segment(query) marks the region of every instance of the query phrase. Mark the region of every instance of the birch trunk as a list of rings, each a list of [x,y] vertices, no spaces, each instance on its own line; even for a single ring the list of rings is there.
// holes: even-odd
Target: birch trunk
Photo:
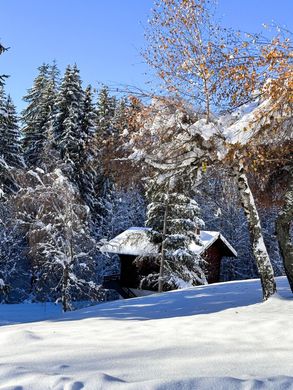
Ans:
[[[293,293],[293,245],[291,239],[290,230],[291,224],[293,220],[293,168],[289,174],[289,184],[288,189],[285,195],[285,203],[276,221],[276,232],[280,250],[283,260],[286,275],[288,279],[291,290]]]
[[[208,86],[208,83],[206,79],[204,79],[204,88],[205,96],[206,102],[205,100],[206,111],[206,115],[207,115],[206,119],[206,123],[208,124],[210,120],[210,98]]]
[[[248,223],[253,253],[256,263],[261,282],[263,293],[263,300],[266,300],[276,292],[276,287],[273,270],[267,250],[264,241],[261,228],[259,215],[254,201],[253,195],[249,186],[248,181],[241,162],[239,160],[238,164],[235,164],[234,169],[241,201]]]

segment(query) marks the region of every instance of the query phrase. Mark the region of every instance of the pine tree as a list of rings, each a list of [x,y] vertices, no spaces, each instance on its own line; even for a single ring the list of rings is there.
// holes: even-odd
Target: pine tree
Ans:
[[[92,88],[90,84],[85,90],[84,102],[82,120],[82,127],[83,131],[86,135],[87,139],[92,137],[95,133],[96,129],[97,114],[96,114],[93,102],[93,97]]]
[[[62,160],[67,163],[68,172],[72,179],[75,175],[76,165],[79,161],[81,151],[85,146],[86,133],[85,135],[82,129],[82,123],[84,103],[84,92],[82,88],[79,72],[76,65],[72,68],[69,66],[67,67],[56,98],[54,110],[53,129],[56,147],[60,154]]]
[[[99,140],[96,135],[96,123],[97,119],[92,100],[92,92],[90,87],[84,92],[81,85],[81,81],[78,70],[76,66],[72,68],[68,66],[61,84],[60,90],[56,100],[53,127],[56,148],[59,152],[61,160],[64,162],[63,167],[63,171],[66,175],[78,188],[83,199],[92,211],[92,215],[100,235],[102,230],[104,230],[104,222],[110,208],[109,201],[110,192],[109,179],[105,177],[100,159]]]
[[[98,116],[94,108],[92,90],[90,86],[85,89],[85,95],[82,120],[82,133],[85,138],[85,146],[81,151],[79,169],[79,178],[78,183],[81,194],[86,204],[90,207],[95,224],[96,237],[101,238],[107,236],[112,227],[110,222],[114,213],[116,194],[114,183],[106,172],[102,155],[105,150],[102,145],[103,139],[99,136],[103,133],[97,124],[98,120]],[[112,140],[111,134],[107,132],[103,141]],[[115,100],[110,97],[110,102]]]
[[[76,163],[76,179],[83,199],[93,212],[94,216],[99,213],[99,198],[98,194],[101,183],[102,175],[102,170],[96,136],[95,137],[97,116],[93,104],[92,86],[88,86],[85,91],[84,98],[81,121],[81,142],[82,144],[80,150],[79,159]]]
[[[125,98],[121,98],[121,99],[117,101],[115,108],[113,120],[113,126],[116,131],[119,135],[122,135],[126,133],[124,132],[128,132],[128,124],[127,107],[127,103]]]
[[[195,200],[190,197],[190,187],[187,180],[173,178],[162,182],[156,180],[152,181],[147,193],[149,204],[147,208],[147,218],[146,225],[152,229],[150,233],[152,241],[160,244],[161,248],[160,261],[160,270],[159,274],[151,275],[143,280],[142,284],[151,283],[152,287],[157,284],[160,293],[162,290],[178,288],[188,285],[205,284],[206,280],[203,269],[204,263],[203,259],[189,248],[191,244],[202,245],[198,235],[200,228],[204,226],[204,222],[199,218],[199,208]]]
[[[107,86],[103,86],[99,92],[98,97],[97,107],[98,125],[98,133],[102,138],[106,138],[113,134],[114,129],[113,124],[113,120],[115,113],[116,100],[114,96],[110,96],[109,90]]]
[[[23,144],[26,163],[30,166],[38,166],[42,161],[44,148],[49,136],[48,134],[50,126],[50,122],[52,118],[54,102],[58,86],[58,78],[59,72],[55,63],[52,66],[44,64],[38,68],[39,73],[34,82],[32,88],[29,89],[27,95],[22,99],[28,103],[28,105],[22,112],[22,121],[24,125],[22,131],[24,135]]]
[[[0,137],[1,141],[0,146],[0,182],[2,195],[8,193],[17,189],[16,181],[14,177],[15,169],[23,167],[23,163],[20,139],[20,135],[15,108],[9,95],[6,99],[3,88],[0,88]]]
[[[15,107],[9,94],[6,101],[6,137],[1,137],[2,148],[7,151],[3,154],[6,155],[6,161],[10,166],[18,168],[23,167],[22,149],[21,146],[20,132],[18,124],[18,120]]]

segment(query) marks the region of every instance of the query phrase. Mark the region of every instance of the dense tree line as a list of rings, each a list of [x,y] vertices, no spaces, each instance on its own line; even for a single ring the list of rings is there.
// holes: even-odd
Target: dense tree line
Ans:
[[[6,97],[3,85],[0,91],[0,118],[1,198],[0,293],[2,302],[14,302],[26,299],[35,300],[52,300],[62,302],[64,310],[69,310],[75,300],[105,300],[105,293],[101,288],[102,276],[118,265],[99,252],[99,242],[101,238],[108,238],[133,224],[143,224],[144,212],[142,194],[134,187],[117,187],[105,164],[112,150],[109,144],[114,135],[119,137],[119,133],[125,128],[125,102],[111,96],[107,87],[102,87],[95,102],[91,86],[84,89],[77,66],[68,66],[62,79],[55,63],[40,66],[36,79],[24,98],[27,105],[18,118],[10,96]]]

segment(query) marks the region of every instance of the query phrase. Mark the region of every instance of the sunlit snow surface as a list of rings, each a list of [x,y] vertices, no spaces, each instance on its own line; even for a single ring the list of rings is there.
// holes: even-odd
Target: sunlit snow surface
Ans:
[[[205,389],[237,390],[260,389],[293,389],[293,333],[292,329],[293,313],[293,297],[284,278],[278,278],[278,295],[266,302],[261,303],[261,292],[259,280],[241,281],[202,286],[145,297],[107,303],[63,315],[59,308],[48,304],[0,305],[0,389],[11,390],[29,389],[33,390],[126,389],[138,390],[145,389],[184,390]],[[37,323],[41,318],[47,319]]]

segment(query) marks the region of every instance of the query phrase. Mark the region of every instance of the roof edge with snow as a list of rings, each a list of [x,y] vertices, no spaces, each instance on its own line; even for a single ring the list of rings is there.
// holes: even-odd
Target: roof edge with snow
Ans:
[[[150,240],[148,233],[150,230],[149,228],[135,227],[131,227],[107,242],[99,250],[104,253],[139,256],[154,256],[159,254],[158,245],[153,244]],[[201,255],[212,245],[219,239],[227,249],[230,257],[237,257],[237,252],[224,236],[220,232],[210,231],[200,231],[200,238],[203,244],[204,245],[198,245],[194,243],[190,244],[190,249],[195,253]]]

